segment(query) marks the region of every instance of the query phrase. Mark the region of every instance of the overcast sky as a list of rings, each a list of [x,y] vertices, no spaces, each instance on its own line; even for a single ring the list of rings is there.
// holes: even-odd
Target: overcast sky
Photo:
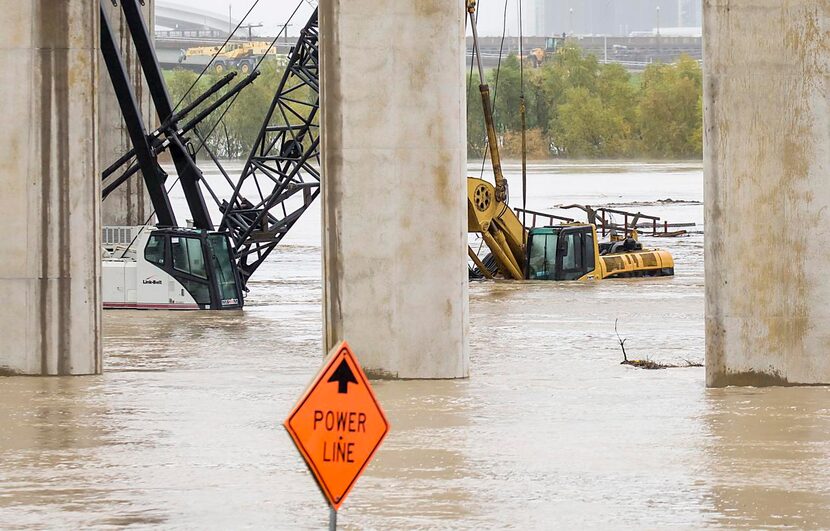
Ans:
[[[247,22],[265,24],[264,33],[275,35],[278,28],[283,25],[300,0],[260,0]],[[489,36],[500,36],[502,32],[504,4],[504,0],[479,0],[480,13],[479,34]],[[198,8],[226,14],[230,5],[234,19],[241,19],[250,8],[255,0],[170,0],[181,5],[192,5]],[[507,33],[514,36],[518,34],[517,13],[519,0],[508,0],[508,18]],[[297,35],[299,25],[304,24],[313,8],[306,3],[292,22],[297,24],[289,29],[289,35]],[[526,35],[533,27],[533,0],[523,0],[522,7],[524,11],[524,25]],[[396,23],[390,20],[390,24]]]

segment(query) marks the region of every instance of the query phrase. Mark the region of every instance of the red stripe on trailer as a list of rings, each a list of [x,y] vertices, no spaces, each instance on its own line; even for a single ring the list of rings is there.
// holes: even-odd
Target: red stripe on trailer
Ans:
[[[106,302],[102,304],[104,309],[160,309],[183,310],[197,310],[201,309],[198,305],[187,303],[108,303]]]

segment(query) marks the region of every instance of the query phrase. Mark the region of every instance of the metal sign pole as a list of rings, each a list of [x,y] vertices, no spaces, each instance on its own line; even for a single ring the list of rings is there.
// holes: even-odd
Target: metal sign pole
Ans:
[[[330,506],[330,514],[329,527],[329,531],[336,531],[337,527],[337,510],[333,507]]]

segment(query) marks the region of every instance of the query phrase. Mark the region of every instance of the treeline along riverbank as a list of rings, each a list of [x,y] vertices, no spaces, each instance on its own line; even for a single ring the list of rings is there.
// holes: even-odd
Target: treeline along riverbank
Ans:
[[[632,75],[619,64],[600,64],[594,55],[584,55],[579,48],[569,44],[548,58],[540,68],[524,67],[524,92],[526,107],[528,157],[532,159],[559,157],[587,159],[610,158],[693,159],[702,156],[702,72],[699,63],[686,55],[675,64],[652,64],[641,74]],[[500,69],[488,72],[488,82],[495,99],[494,114],[503,156],[512,158],[521,156],[521,133],[520,98],[522,91],[520,64],[516,56],[504,59]],[[468,82],[468,155],[479,159],[485,153],[486,139],[476,73]]]
[[[702,155],[702,71],[696,60],[682,56],[676,64],[650,64],[642,74],[631,74],[618,64],[600,64],[594,55],[584,55],[578,47],[569,45],[549,56],[540,68],[531,68],[527,62],[524,69],[524,92],[526,107],[528,157],[532,159],[565,158],[585,159],[606,158],[694,159]],[[217,156],[230,159],[247,158],[282,75],[282,67],[273,61],[263,64],[264,74],[240,94],[236,103],[226,113],[216,112],[199,128],[203,134],[214,130],[207,143]],[[487,74],[493,97],[496,126],[503,156],[514,159],[521,155],[520,97],[522,93],[520,62],[515,56],[505,57],[499,70],[490,70]],[[469,79],[467,108],[468,154],[471,158],[481,158],[485,152],[486,138],[476,74]],[[185,69],[165,72],[173,101],[188,103],[219,79],[219,75],[207,74],[200,79],[193,90],[187,93],[198,75]]]

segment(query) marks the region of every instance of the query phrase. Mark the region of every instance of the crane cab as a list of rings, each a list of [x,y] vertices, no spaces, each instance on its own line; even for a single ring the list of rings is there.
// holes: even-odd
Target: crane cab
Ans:
[[[649,276],[672,276],[674,272],[674,263],[670,252],[659,250],[643,249],[641,244],[633,238],[613,243],[598,243],[595,226],[591,224],[570,223],[561,226],[536,228],[530,230],[528,234],[527,253],[527,269],[526,278],[532,280],[581,280]]]
[[[204,309],[221,310],[242,308],[243,302],[241,278],[232,254],[230,243],[225,233],[175,228],[165,228],[152,230],[136,228],[137,234],[128,245],[111,245],[103,262],[103,291],[105,308],[146,309]]]

